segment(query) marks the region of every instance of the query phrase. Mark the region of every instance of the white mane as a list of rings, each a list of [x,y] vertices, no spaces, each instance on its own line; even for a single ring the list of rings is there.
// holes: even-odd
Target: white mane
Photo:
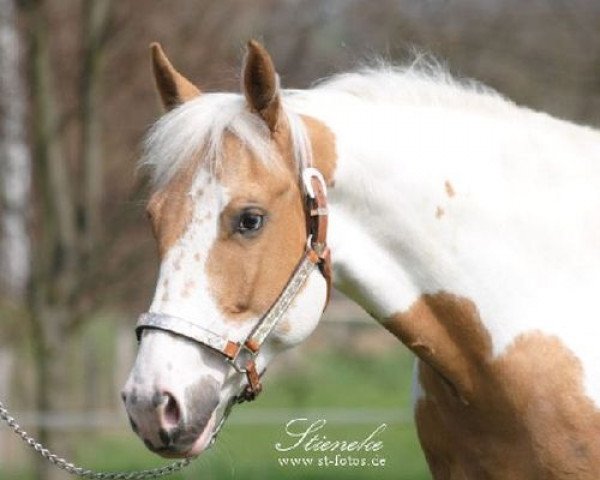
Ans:
[[[267,163],[273,162],[274,152],[267,127],[258,116],[250,112],[242,95],[233,93],[212,93],[202,95],[181,105],[158,120],[149,131],[145,139],[141,164],[151,168],[154,187],[159,187],[168,182],[184,163],[195,156],[202,156],[204,164],[209,166],[213,171],[220,166],[224,136],[229,133],[235,136],[258,158]],[[312,155],[309,141],[303,123],[294,111],[294,97],[304,94],[330,92],[349,95],[371,102],[379,102],[428,105],[437,104],[467,108],[503,109],[512,104],[492,90],[474,81],[459,82],[437,65],[416,62],[408,67],[402,68],[387,66],[336,75],[320,83],[310,91],[283,91],[284,109],[290,126],[294,152],[299,167],[312,164]]]
[[[370,102],[400,103],[406,105],[442,105],[446,107],[455,106],[461,108],[481,108],[498,110],[514,104],[489,87],[472,79],[456,79],[442,66],[430,58],[421,56],[408,66],[394,66],[383,63],[375,68],[365,68],[356,72],[342,73],[320,82],[316,85],[315,90],[345,93]]]

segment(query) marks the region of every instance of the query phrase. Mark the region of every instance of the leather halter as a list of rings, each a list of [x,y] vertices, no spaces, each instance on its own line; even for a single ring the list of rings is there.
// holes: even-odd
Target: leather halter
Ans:
[[[138,341],[141,341],[143,331],[147,329],[158,330],[178,335],[221,354],[236,372],[246,375],[247,384],[241,393],[231,399],[219,424],[213,432],[213,441],[234,404],[254,400],[262,390],[262,386],[256,364],[256,359],[262,345],[287,311],[315,268],[319,268],[327,283],[327,304],[329,300],[331,287],[331,257],[327,241],[328,214],[326,184],[320,171],[312,167],[302,170],[302,181],[305,192],[305,207],[308,237],[305,251],[295,268],[293,273],[279,296],[267,311],[259,320],[243,342],[236,342],[184,319],[161,313],[147,312],[140,316],[135,330]]]

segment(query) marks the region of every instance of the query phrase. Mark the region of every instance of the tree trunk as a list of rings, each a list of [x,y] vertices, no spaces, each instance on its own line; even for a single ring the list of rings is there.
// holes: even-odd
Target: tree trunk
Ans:
[[[14,0],[0,0],[0,210],[2,214],[0,218],[0,294],[11,299],[15,304],[23,301],[30,276],[30,244],[28,232],[28,217],[30,198],[31,172],[31,159],[26,140],[25,116],[27,104],[20,60],[22,50],[20,37],[16,25],[16,9]]]
[[[59,116],[53,83],[53,63],[50,53],[44,0],[34,0],[27,4],[29,19],[31,78],[33,105],[33,125],[35,144],[35,163],[38,170],[36,177],[41,194],[40,215],[42,226],[42,248],[36,250],[35,271],[32,283],[32,306],[31,325],[36,367],[36,407],[42,417],[62,409],[68,396],[68,383],[69,373],[64,346],[69,340],[65,333],[72,311],[73,294],[78,282],[79,253],[77,239],[75,204],[71,189],[71,176],[59,134]],[[63,456],[69,455],[67,437],[58,434],[42,422],[38,432],[40,441]],[[65,478],[62,473],[40,457],[36,455],[36,472],[38,480],[51,480]]]
[[[28,220],[30,201],[31,173],[31,159],[26,136],[26,113],[27,103],[21,66],[22,44],[17,25],[17,10],[14,0],[0,0],[0,311],[3,317],[3,328],[6,332],[10,325],[17,325],[17,317],[23,312],[27,288],[30,278],[31,265]],[[4,345],[0,344],[0,399],[10,405],[11,375],[14,359],[14,345]],[[9,432],[3,429],[0,433],[0,467],[5,466],[8,460],[8,450],[3,443],[4,437]],[[2,338],[11,338],[9,334]]]
[[[30,56],[33,105],[33,125],[35,144],[35,163],[38,170],[37,178],[42,196],[40,211],[43,224],[43,247],[35,259],[36,269],[33,286],[36,291],[37,301],[46,301],[59,304],[70,297],[77,283],[77,271],[79,256],[77,237],[75,206],[72,192],[71,177],[59,134],[59,117],[53,82],[53,64],[49,48],[50,37],[47,32],[47,21],[45,17],[45,2],[41,0],[34,0],[28,4],[30,17],[30,35],[31,51]]]
[[[101,232],[100,212],[103,189],[103,177],[101,139],[101,78],[104,48],[110,9],[110,0],[85,0],[83,13],[82,34],[84,49],[81,76],[81,151],[84,176],[82,198],[83,196],[84,238],[86,261],[90,270],[94,268],[90,263]]]

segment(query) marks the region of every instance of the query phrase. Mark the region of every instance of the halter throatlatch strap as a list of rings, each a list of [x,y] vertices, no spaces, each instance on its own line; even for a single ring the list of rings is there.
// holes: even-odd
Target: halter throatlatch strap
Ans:
[[[303,186],[306,193],[306,208],[308,239],[306,250],[280,295],[269,309],[259,320],[248,336],[241,342],[232,341],[220,334],[213,332],[187,320],[165,314],[149,312],[141,315],[136,326],[136,334],[139,342],[145,329],[151,329],[163,331],[186,338],[221,354],[238,373],[245,374],[248,383],[241,394],[230,399],[222,419],[214,431],[211,442],[215,439],[227,416],[234,404],[254,400],[262,390],[261,377],[256,365],[256,359],[260,349],[267,338],[292,305],[292,303],[315,269],[319,269],[327,283],[327,304],[329,300],[332,280],[331,257],[327,241],[328,214],[326,184],[322,175],[317,169],[310,167],[304,169],[302,173]]]

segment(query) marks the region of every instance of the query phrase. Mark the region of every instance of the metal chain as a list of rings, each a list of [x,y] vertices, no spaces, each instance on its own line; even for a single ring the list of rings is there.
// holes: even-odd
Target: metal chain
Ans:
[[[186,459],[177,461],[167,466],[138,471],[126,472],[95,472],[89,469],[77,466],[58,456],[50,451],[37,441],[21,428],[13,417],[9,413],[4,404],[0,400],[0,420],[4,421],[23,441],[40,455],[56,466],[72,475],[82,478],[98,480],[137,480],[158,478],[170,475],[185,468],[191,463],[192,459]]]

